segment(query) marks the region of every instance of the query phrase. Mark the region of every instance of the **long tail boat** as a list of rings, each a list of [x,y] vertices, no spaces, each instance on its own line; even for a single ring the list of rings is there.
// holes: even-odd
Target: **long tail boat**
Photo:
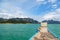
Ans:
[[[37,29],[40,31],[34,35],[30,40],[60,40],[54,36],[54,35],[49,32],[47,26],[47,22],[42,22],[41,25],[41,27]]]

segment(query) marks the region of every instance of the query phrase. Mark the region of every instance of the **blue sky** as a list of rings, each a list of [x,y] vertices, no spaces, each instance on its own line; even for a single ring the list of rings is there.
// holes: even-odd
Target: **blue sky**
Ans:
[[[60,21],[60,17],[59,19],[60,15],[60,0],[0,0],[0,19],[1,17],[4,18],[17,18],[15,17],[24,18],[28,18],[29,17],[39,21],[46,20],[51,20],[51,19]]]

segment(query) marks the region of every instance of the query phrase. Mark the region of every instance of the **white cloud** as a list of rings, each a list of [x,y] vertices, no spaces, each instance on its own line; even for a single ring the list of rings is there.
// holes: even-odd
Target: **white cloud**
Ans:
[[[60,8],[59,8],[55,10],[57,14],[60,14]]]
[[[20,16],[20,14],[16,14],[4,13],[0,13],[0,18],[7,18],[5,19],[14,18],[29,18],[26,16],[21,14]]]
[[[45,15],[41,15],[35,16],[32,18],[34,19],[41,22],[41,21],[46,20],[51,20],[60,21],[60,8],[56,9],[55,11],[46,13]]]
[[[27,14],[19,7],[13,6],[12,4],[4,2],[4,4],[3,2],[0,8],[0,19],[1,17],[4,18],[8,18],[6,19],[11,18],[18,18],[16,17],[21,18],[26,18],[28,17],[24,15]]]
[[[51,20],[60,21],[60,8],[56,9],[55,11],[49,12],[44,15],[39,15],[34,17],[34,19],[35,19],[41,22],[41,21],[46,20]]]
[[[45,20],[49,20],[53,19],[55,15],[54,16],[55,12],[51,12],[47,14],[46,14],[42,17],[44,21]]]
[[[37,6],[41,6],[42,4],[46,4],[48,3],[44,0],[36,0],[32,3],[30,2],[32,4],[27,7],[28,9],[32,9]]]
[[[51,4],[56,3],[57,0],[48,0],[48,2],[53,3]]]
[[[1,11],[2,9],[2,12],[10,12],[8,13],[12,12],[10,13],[16,13],[18,11],[22,12],[22,9],[18,7],[12,5],[12,4],[4,2],[4,4],[3,2],[0,8]]]
[[[46,4],[48,2],[52,4],[54,4],[58,1],[56,0],[36,0],[37,3],[42,4]]]
[[[57,8],[57,4],[53,4],[52,7],[53,8]]]
[[[45,4],[48,3],[44,0],[36,0],[36,3],[39,4]]]
[[[57,9],[53,12],[49,12],[49,13],[42,16],[41,19],[44,20],[49,20],[54,19],[52,20],[60,21],[60,9]]]
[[[54,10],[55,9],[58,7],[57,2],[59,0],[48,0],[48,4],[49,2],[51,6]]]
[[[31,9],[32,8],[33,9],[33,7],[38,6],[39,7],[41,4],[46,4],[47,2],[46,0],[35,0],[34,2],[31,1],[31,2],[27,0],[12,0],[11,2],[13,3],[10,3],[10,2],[3,2],[3,3],[2,2],[0,7],[0,17],[3,17],[3,18],[11,18],[13,17],[16,18],[16,17],[19,17],[19,18],[27,18],[27,16],[25,16],[26,13],[22,10],[22,8]],[[47,19],[48,20],[48,19],[54,19],[54,20],[57,20],[57,19],[60,20],[59,16],[60,17],[60,9],[57,9],[54,12],[49,12],[48,14],[46,14],[41,17],[40,15],[35,17],[32,17],[34,19],[38,20],[38,21]],[[51,5],[52,5],[52,8],[57,8],[57,4],[53,4],[56,3],[57,0],[48,0],[48,2],[52,3]],[[24,3],[26,3],[26,5]],[[22,6],[22,8],[20,6]],[[15,5],[18,5],[18,6]],[[31,4],[29,5],[29,4]],[[32,16],[30,15],[30,16]],[[27,2],[27,3],[26,2]],[[19,7],[18,6],[19,6]],[[56,17],[55,17],[56,16]]]

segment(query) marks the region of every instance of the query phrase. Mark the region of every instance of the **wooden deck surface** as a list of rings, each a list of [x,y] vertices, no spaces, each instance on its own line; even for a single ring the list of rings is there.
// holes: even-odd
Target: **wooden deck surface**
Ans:
[[[58,38],[54,37],[50,32],[46,33],[40,33],[40,32],[32,39],[35,40],[58,40]]]

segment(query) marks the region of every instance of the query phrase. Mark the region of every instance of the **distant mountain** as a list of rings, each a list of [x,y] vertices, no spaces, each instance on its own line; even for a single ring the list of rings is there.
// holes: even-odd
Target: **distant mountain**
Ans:
[[[6,19],[0,18],[0,23],[39,23],[39,22],[30,18],[14,18]]]
[[[60,24],[60,21],[49,20],[45,20],[41,22],[47,22],[49,24]]]

